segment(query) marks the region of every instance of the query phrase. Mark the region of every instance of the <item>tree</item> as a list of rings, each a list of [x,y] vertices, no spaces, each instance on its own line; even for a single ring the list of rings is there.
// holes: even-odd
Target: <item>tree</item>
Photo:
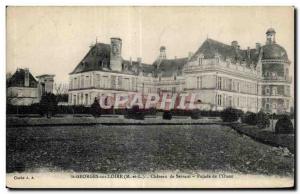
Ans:
[[[238,120],[242,113],[242,111],[240,111],[240,110],[229,107],[229,108],[224,109],[221,113],[221,117],[224,122],[234,122]]]
[[[96,96],[95,99],[92,105],[91,106],[91,113],[94,117],[98,117],[101,116],[101,108],[99,102],[99,100]]]
[[[275,128],[275,133],[280,134],[287,134],[294,133],[294,128],[292,123],[290,119],[287,115],[285,115],[277,121]]]
[[[270,120],[268,115],[262,111],[259,111],[256,116],[257,124],[257,126],[262,129],[263,129],[270,126]]]
[[[40,113],[43,116],[47,115],[47,118],[49,118],[54,115],[57,109],[57,104],[58,104],[56,96],[52,93],[45,93],[41,98],[39,105]]]

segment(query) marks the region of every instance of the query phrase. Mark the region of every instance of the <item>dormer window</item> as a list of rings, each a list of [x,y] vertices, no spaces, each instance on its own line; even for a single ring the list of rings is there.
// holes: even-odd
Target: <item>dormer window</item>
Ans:
[[[198,61],[199,59],[199,66],[204,64],[203,63],[204,56],[202,54],[200,55]]]

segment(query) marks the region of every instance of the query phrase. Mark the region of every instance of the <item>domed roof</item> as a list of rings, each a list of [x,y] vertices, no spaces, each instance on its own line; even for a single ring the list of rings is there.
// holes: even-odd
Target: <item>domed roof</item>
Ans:
[[[269,28],[266,33],[267,34],[272,33],[276,33],[274,28]]]
[[[262,59],[275,59],[284,60],[288,60],[288,57],[285,49],[281,46],[277,44],[268,44],[263,46],[263,54]]]

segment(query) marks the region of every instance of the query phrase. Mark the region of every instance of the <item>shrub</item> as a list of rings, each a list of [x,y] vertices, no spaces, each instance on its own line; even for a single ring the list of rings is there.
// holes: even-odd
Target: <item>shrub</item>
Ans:
[[[196,109],[195,109],[191,111],[191,119],[200,119],[201,118],[201,114],[200,110]]]
[[[163,119],[167,120],[171,120],[172,119],[172,115],[171,111],[164,111],[163,115]]]
[[[243,115],[241,121],[244,123],[251,125],[256,125],[257,123],[257,117],[255,113],[251,112],[247,112],[247,113]]]
[[[145,116],[145,113],[140,109],[138,105],[134,105],[131,109],[128,109],[126,114],[125,117],[125,118],[134,119],[140,120],[144,120]]]
[[[263,129],[270,126],[270,120],[268,115],[262,111],[259,111],[256,115],[256,120],[257,124],[256,124],[259,128]]]
[[[54,115],[55,115],[56,112],[58,107],[57,105],[58,103],[56,99],[56,96],[52,93],[45,93],[41,98],[39,105],[40,111],[40,113],[43,117],[45,114],[48,118]]]
[[[91,108],[90,111],[91,109],[91,113],[94,117],[98,117],[101,116],[101,108],[99,102],[99,101],[96,97],[95,99],[92,105],[91,104]]]
[[[291,121],[287,115],[284,116],[277,121],[275,128],[275,133],[278,134],[285,134],[294,133],[294,130],[293,125]]]
[[[240,116],[241,116],[241,112],[240,110],[229,107],[229,108],[224,109],[221,113],[221,117],[224,122],[233,122],[237,121]]]

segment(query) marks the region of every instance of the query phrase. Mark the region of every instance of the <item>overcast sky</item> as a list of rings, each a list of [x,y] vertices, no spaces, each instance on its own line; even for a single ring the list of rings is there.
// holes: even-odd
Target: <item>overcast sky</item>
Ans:
[[[243,49],[255,47],[255,42],[265,43],[265,31],[272,26],[277,32],[276,37],[277,43],[283,46],[287,51],[289,58],[292,62],[291,72],[293,72],[294,51],[294,38],[293,13],[291,7],[207,7],[8,7],[7,12],[7,72],[14,73],[17,67],[23,68],[28,67],[35,77],[40,74],[55,74],[56,82],[67,82],[69,74],[89,50],[89,46],[96,41],[106,43],[110,43],[110,37],[120,37],[123,41],[122,55],[124,59],[142,57],[143,61],[151,64],[159,54],[159,46],[166,45],[168,58],[181,57],[187,57],[189,52],[195,52],[207,37],[229,44],[233,40],[237,40]]]

